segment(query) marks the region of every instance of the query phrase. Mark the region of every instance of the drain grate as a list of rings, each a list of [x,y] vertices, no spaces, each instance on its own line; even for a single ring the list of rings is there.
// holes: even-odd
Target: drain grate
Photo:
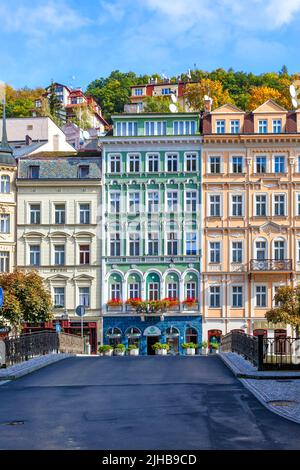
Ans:
[[[15,420],[13,421],[12,421],[1,423],[2,425],[13,426],[24,425],[25,423],[25,421],[23,420]]]
[[[291,400],[271,400],[273,401],[268,401],[267,403],[273,406],[282,407],[290,406],[294,406],[298,404],[298,402]]]

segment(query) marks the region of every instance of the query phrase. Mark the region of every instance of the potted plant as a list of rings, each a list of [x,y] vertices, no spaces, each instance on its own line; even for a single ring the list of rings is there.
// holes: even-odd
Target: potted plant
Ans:
[[[122,300],[117,298],[113,298],[111,299],[107,302],[108,307],[109,306],[110,307],[121,306],[122,304]]]
[[[184,304],[187,308],[191,308],[195,307],[196,303],[196,298],[192,297],[190,297],[186,298],[183,302],[183,306]]]
[[[100,354],[100,355],[105,356],[112,356],[113,351],[113,347],[110,345],[101,345],[98,350]]]
[[[179,304],[179,300],[177,298],[169,297],[164,299],[161,301],[167,303],[165,304],[167,308],[167,309],[171,309],[177,307]]]
[[[219,343],[215,342],[211,342],[210,345],[210,352],[213,353],[211,354],[218,353],[219,345]]]
[[[191,343],[184,343],[181,345],[183,349],[187,350],[186,351],[186,355],[195,355],[196,346],[198,346],[194,343],[190,342]]]
[[[165,343],[156,342],[152,347],[155,352],[156,355],[167,355],[167,353],[170,347],[169,344]]]
[[[128,346],[127,351],[128,355],[133,356],[138,356],[139,354],[139,350],[138,345],[134,344]]]
[[[114,355],[119,356],[124,356],[125,354],[125,352],[126,348],[124,344],[120,343],[118,344],[114,347]]]
[[[134,308],[138,307],[142,302],[142,299],[140,298],[131,298],[125,301],[126,305],[127,305]]]
[[[202,347],[201,354],[205,355],[203,354],[207,354],[208,350],[208,345],[207,341],[203,341],[201,344],[201,349]]]

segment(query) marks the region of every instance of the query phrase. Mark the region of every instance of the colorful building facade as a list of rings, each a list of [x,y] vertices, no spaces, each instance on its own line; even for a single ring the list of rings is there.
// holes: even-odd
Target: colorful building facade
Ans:
[[[199,118],[197,114],[182,114],[173,115],[157,114],[113,115],[114,133],[102,139],[103,177],[102,234],[102,290],[103,340],[105,344],[121,342],[127,345],[133,342],[138,343],[142,354],[153,354],[153,342],[169,342],[173,353],[182,353],[181,343],[189,341],[201,342],[200,250],[201,244],[201,149],[202,139],[199,134]],[[173,306],[162,314],[141,314],[126,301],[133,298],[148,300],[174,299]],[[186,300],[193,299],[192,305]]]

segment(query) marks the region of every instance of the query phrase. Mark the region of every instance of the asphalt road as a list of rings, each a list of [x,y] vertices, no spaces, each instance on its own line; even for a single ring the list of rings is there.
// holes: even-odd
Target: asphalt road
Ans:
[[[94,358],[85,357],[71,358],[52,365],[16,381],[0,386],[0,449],[122,449],[166,450],[219,449],[300,449],[300,426],[268,411],[242,385],[226,367],[218,357],[151,357],[130,357]]]

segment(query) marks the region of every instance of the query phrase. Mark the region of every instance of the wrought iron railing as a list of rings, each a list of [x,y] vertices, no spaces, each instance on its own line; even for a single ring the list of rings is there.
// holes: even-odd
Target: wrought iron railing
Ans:
[[[250,271],[291,271],[292,269],[292,260],[290,259],[277,260],[273,259],[268,259],[262,260],[256,259],[252,259],[250,262]]]
[[[54,331],[43,331],[31,333],[23,334],[19,336],[9,337],[4,339],[5,347],[5,361],[6,365],[11,365],[25,361],[31,358],[51,353],[73,353],[75,354],[84,352],[84,342],[82,338],[76,335],[72,335],[64,333],[58,333]]]
[[[221,341],[220,352],[235,352],[241,355],[251,362],[256,366],[258,366],[258,338],[239,332],[232,332],[222,337]]]

